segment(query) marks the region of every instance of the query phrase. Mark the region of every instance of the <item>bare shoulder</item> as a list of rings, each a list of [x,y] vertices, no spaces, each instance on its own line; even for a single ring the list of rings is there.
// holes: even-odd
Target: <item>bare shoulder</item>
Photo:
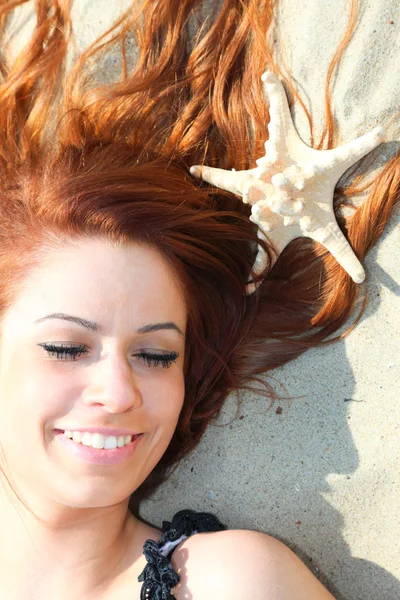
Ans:
[[[233,530],[220,532],[197,534],[182,542],[173,554],[172,563],[174,568],[180,576],[180,583],[173,591],[177,600],[189,598],[196,600],[241,600],[249,598],[253,600],[334,600],[333,596],[328,592],[303,563],[287,546],[267,534],[243,530]]]

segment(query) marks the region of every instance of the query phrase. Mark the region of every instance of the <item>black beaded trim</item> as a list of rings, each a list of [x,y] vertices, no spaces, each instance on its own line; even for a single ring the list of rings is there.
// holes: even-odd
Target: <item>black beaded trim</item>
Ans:
[[[171,522],[164,521],[162,525],[162,535],[160,541],[147,540],[144,545],[143,550],[147,563],[143,571],[138,578],[138,582],[144,582],[141,589],[140,600],[175,600],[175,598],[170,591],[179,583],[179,576],[172,567],[170,560],[176,545],[172,544],[172,548],[165,557],[162,552],[164,546],[185,538],[197,533],[221,531],[227,528],[215,516],[209,513],[200,513],[190,510],[183,510],[175,514]]]

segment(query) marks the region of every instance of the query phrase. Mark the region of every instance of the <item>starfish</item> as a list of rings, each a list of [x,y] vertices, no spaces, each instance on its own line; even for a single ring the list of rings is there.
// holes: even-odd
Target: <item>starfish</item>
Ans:
[[[333,203],[334,190],[337,182],[346,170],[381,143],[385,130],[380,126],[350,142],[334,149],[320,151],[307,146],[300,138],[293,123],[285,90],[280,80],[272,72],[265,72],[262,76],[264,91],[269,99],[270,120],[268,126],[269,138],[265,145],[265,155],[256,160],[257,167],[240,171],[232,171],[198,165],[192,166],[189,172],[205,181],[242,197],[242,201],[252,206],[250,220],[258,225],[258,237],[270,240],[277,251],[277,257],[292,240],[299,237],[308,237],[320,243],[330,252],[356,283],[361,283],[366,278],[364,269],[338,225],[334,214]],[[266,254],[259,245],[253,268],[255,274],[261,273],[269,262]],[[246,285],[246,295],[253,293],[260,283]]]

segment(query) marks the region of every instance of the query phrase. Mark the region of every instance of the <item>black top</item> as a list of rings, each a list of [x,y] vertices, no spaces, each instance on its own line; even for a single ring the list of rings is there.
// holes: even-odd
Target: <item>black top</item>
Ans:
[[[174,549],[185,539],[197,533],[221,531],[227,528],[215,516],[209,513],[201,513],[190,510],[182,510],[174,515],[172,522],[164,521],[162,525],[162,535],[160,541],[147,540],[143,547],[143,553],[147,561],[145,568],[138,578],[139,582],[144,582],[141,589],[140,600],[175,600],[175,596],[171,595],[171,591],[179,582],[179,576],[174,570],[170,561]]]

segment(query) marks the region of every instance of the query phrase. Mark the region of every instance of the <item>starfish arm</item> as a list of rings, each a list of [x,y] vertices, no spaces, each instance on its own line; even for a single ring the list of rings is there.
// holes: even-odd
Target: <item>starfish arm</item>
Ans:
[[[268,257],[260,245],[258,245],[257,253],[252,269],[254,274],[257,275],[261,273],[265,269],[268,264]],[[246,295],[250,295],[260,286],[261,282],[255,283],[246,283]],[[260,228],[257,234],[258,238],[268,240],[268,239],[264,232]],[[250,277],[248,281],[250,281]]]
[[[287,148],[296,146],[297,153],[303,151],[307,147],[301,140],[295,128],[290,111],[286,92],[280,80],[272,73],[267,71],[262,76],[264,91],[269,100],[269,106],[270,120],[268,125],[269,139],[265,144],[266,152],[266,160],[272,163],[287,153]]]
[[[342,176],[344,172],[381,143],[384,138],[384,130],[380,125],[371,131],[341,146],[334,149],[320,152],[317,164],[323,165],[325,169],[329,169],[336,181]]]
[[[244,191],[244,186],[248,177],[245,171],[232,171],[216,168],[205,166],[195,165],[190,168],[190,173],[215,186],[238,195],[243,195]]]
[[[334,257],[337,261],[351,277],[355,283],[362,283],[365,278],[365,272],[361,263],[355,254],[348,241],[335,221],[333,220],[319,228],[308,231],[306,235],[323,245]]]
[[[251,217],[250,218],[253,222],[257,223],[259,228],[257,234],[258,238],[271,242],[276,253],[271,262],[271,258],[266,254],[260,245],[259,246],[252,270],[255,275],[261,274],[268,264],[272,268],[284,248],[294,239],[302,235],[299,231],[299,227],[288,227],[278,226],[266,234],[263,228],[262,222]],[[246,295],[252,294],[259,286],[263,282],[258,282],[256,283],[247,283],[246,288]]]
[[[253,173],[257,172],[257,168],[239,171],[232,170],[232,171],[200,165],[195,165],[189,168],[191,174],[202,179],[210,184],[240,196],[244,196],[253,178]]]

